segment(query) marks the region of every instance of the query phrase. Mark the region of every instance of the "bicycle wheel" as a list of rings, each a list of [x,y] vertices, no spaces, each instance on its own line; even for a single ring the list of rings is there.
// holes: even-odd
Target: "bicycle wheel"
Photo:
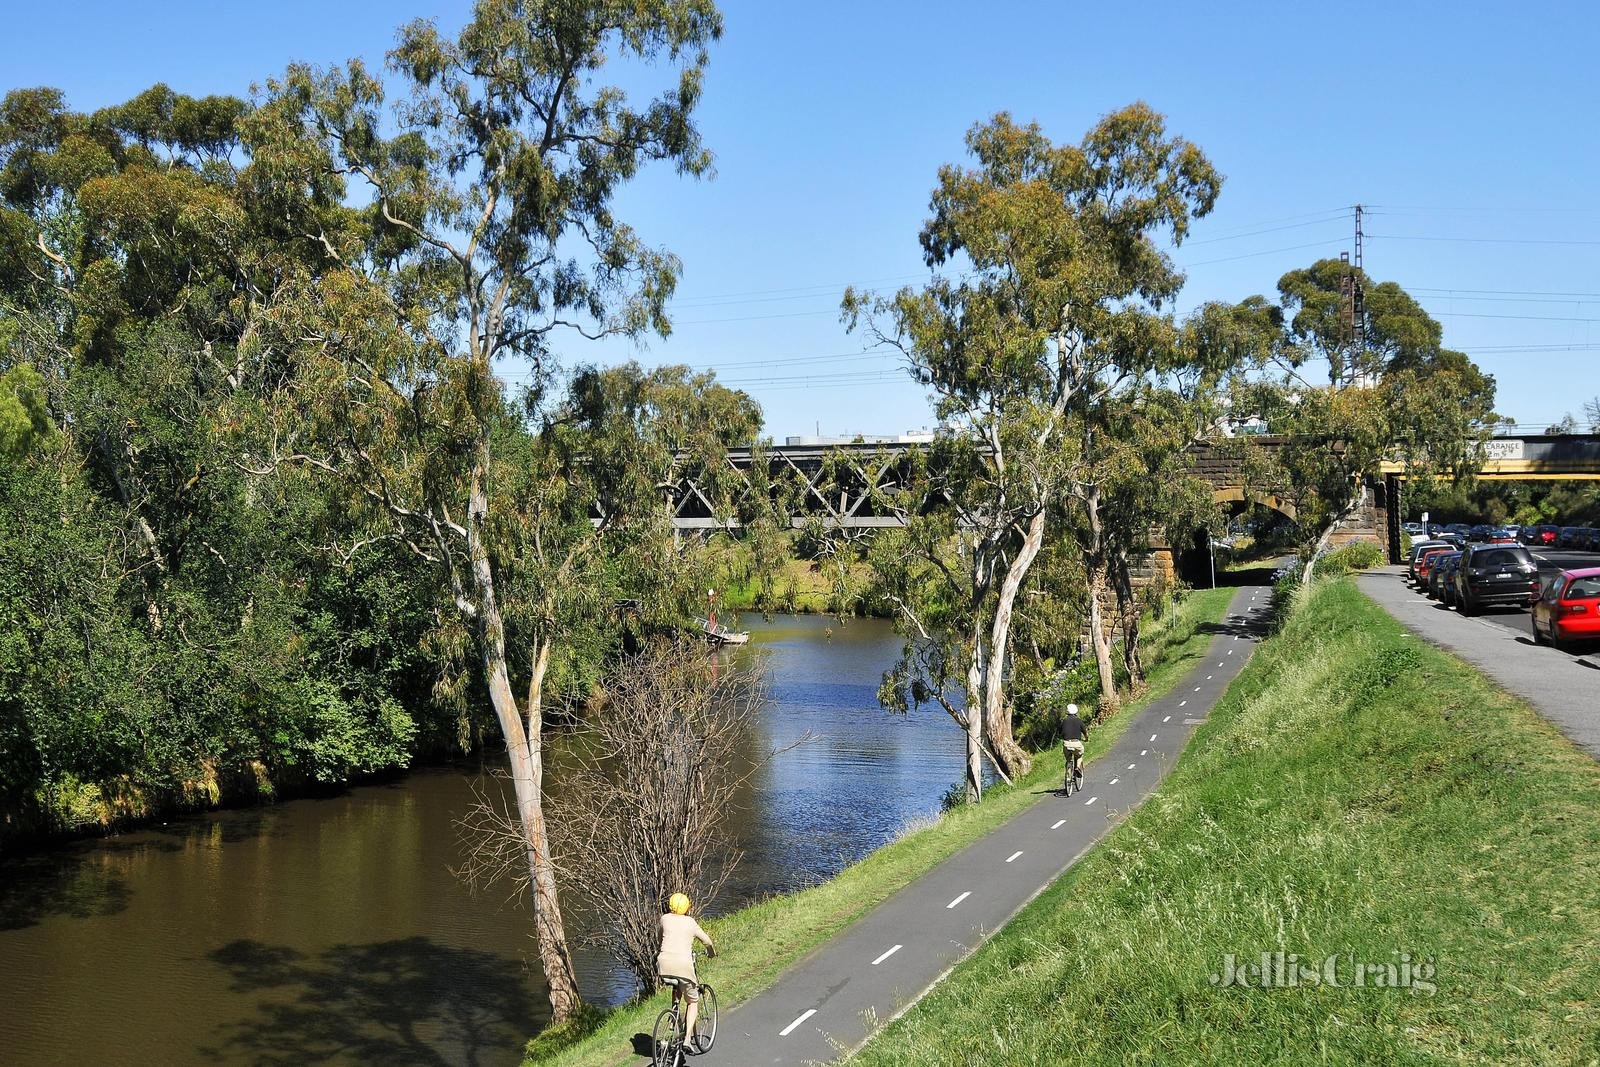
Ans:
[[[717,999],[712,987],[702,983],[699,987],[699,1008],[696,1020],[695,1031],[687,1045],[691,1052],[698,1055],[709,1052],[713,1045],[717,1029]]]
[[[666,1008],[659,1013],[654,1026],[652,1036],[652,1067],[677,1067],[677,1052],[679,1037],[679,1023],[676,1011],[672,1008]]]

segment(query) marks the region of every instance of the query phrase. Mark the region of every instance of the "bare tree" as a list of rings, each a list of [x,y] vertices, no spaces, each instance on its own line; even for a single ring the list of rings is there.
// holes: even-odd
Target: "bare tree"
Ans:
[[[715,900],[740,857],[725,831],[740,789],[763,758],[751,755],[746,739],[752,720],[767,695],[759,667],[731,667],[709,654],[699,639],[677,639],[650,644],[615,670],[600,708],[576,743],[572,766],[563,766],[560,786],[550,798],[556,867],[566,887],[586,899],[594,919],[581,939],[609,953],[632,973],[642,991],[655,988],[660,916],[671,893],[686,892],[701,910]],[[459,824],[468,858],[459,874],[477,886],[509,881],[514,891],[526,888],[527,870],[517,816],[502,794],[480,790],[477,802]]]

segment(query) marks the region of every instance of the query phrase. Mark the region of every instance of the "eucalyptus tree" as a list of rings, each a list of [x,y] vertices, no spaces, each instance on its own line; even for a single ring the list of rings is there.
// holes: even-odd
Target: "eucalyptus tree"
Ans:
[[[424,21],[404,26],[388,63],[403,88],[389,109],[384,82],[358,62],[324,72],[297,65],[269,84],[248,125],[251,195],[275,205],[285,239],[320,251],[319,273],[286,277],[261,325],[260,343],[284,348],[296,374],[273,435],[261,442],[251,466],[259,471],[291,464],[335,474],[391,538],[444,574],[455,618],[465,627],[507,749],[526,848],[538,946],[556,1021],[571,1016],[579,999],[560,911],[542,799],[543,679],[562,646],[562,623],[597,604],[569,595],[595,528],[560,481],[586,463],[602,492],[632,487],[605,481],[637,458],[627,451],[587,457],[556,432],[534,457],[514,455],[519,418],[542,419],[550,407],[552,364],[559,338],[641,337],[670,330],[665,309],[679,273],[675,257],[647,245],[614,211],[617,191],[645,165],[655,161],[699,177],[711,162],[693,120],[709,46],[721,33],[721,17],[709,0],[482,0],[454,39]],[[597,85],[603,66],[616,60],[669,71],[661,95],[637,106],[621,88]],[[573,421],[594,428],[584,447],[605,443],[610,414],[583,409],[597,394],[581,382],[568,399]],[[523,378],[524,417],[507,406],[495,370],[508,362]],[[649,400],[641,383],[628,422],[645,439]],[[614,509],[602,528],[625,526],[636,518]],[[517,648],[507,622],[525,620]],[[523,673],[525,698],[513,686],[513,671]]]
[[[920,239],[928,267],[955,271],[882,300],[847,292],[843,309],[850,324],[866,320],[874,338],[903,352],[915,378],[934,390],[938,416],[981,445],[982,504],[970,513],[977,521],[964,536],[974,600],[983,602],[986,622],[971,642],[969,696],[981,696],[985,732],[1005,767],[1024,771],[1031,761],[1014,740],[1004,692],[1009,628],[1016,596],[1044,541],[1051,505],[1063,497],[1072,500],[1084,519],[1090,624],[1106,700],[1115,701],[1115,683],[1099,607],[1105,584],[1102,486],[1093,472],[1105,446],[1105,414],[1135,383],[1179,372],[1188,362],[1169,309],[1184,280],[1162,245],[1181,243],[1192,221],[1210,211],[1223,179],[1196,145],[1167,133],[1164,118],[1141,102],[1107,115],[1076,145],[1054,145],[1036,125],[1020,125],[1003,113],[969,131],[966,143],[975,165],[942,167]]]
[[[1304,526],[1317,537],[1307,569],[1338,523],[1366,499],[1366,485],[1386,459],[1402,461],[1409,480],[1424,485],[1442,477],[1458,482],[1471,480],[1481,461],[1482,445],[1498,419],[1493,412],[1495,383],[1464,354],[1444,348],[1442,326],[1395,281],[1377,282],[1340,260],[1325,259],[1283,275],[1278,284],[1283,329],[1273,357],[1281,372],[1276,379],[1257,379],[1241,389],[1241,407],[1263,416],[1275,430],[1287,436],[1277,459],[1286,492],[1295,497]],[[1300,372],[1315,359],[1327,361],[1332,384],[1320,387],[1305,380]],[[1359,322],[1344,292],[1358,285],[1365,295]],[[1254,296],[1239,306],[1240,313],[1260,315],[1264,300]]]

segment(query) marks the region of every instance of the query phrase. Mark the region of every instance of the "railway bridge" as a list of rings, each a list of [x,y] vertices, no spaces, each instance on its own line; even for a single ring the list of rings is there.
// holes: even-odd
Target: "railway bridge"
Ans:
[[[900,526],[900,518],[874,509],[874,491],[897,488],[907,476],[906,456],[917,444],[862,443],[821,445],[778,445],[732,451],[726,460],[748,485],[788,483],[792,491],[789,523],[797,529],[818,518],[828,528],[863,529]],[[1528,435],[1491,438],[1479,477],[1495,479],[1600,479],[1600,434],[1583,435]],[[1294,501],[1250,486],[1244,442],[1270,453],[1283,447],[1289,438],[1272,434],[1226,439],[1192,449],[1194,472],[1212,485],[1216,503],[1255,503],[1295,518]],[[1386,544],[1392,561],[1399,561],[1405,469],[1401,462],[1383,464],[1367,506],[1340,527],[1334,543],[1363,537]],[[699,480],[691,473],[672,488],[673,524],[683,531],[734,528],[738,523],[716,515]],[[762,467],[760,478],[751,477]]]

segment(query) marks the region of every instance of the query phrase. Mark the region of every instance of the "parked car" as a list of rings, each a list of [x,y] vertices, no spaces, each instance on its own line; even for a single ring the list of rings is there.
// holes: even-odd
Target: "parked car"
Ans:
[[[1407,581],[1414,583],[1418,580],[1416,570],[1417,564],[1424,552],[1431,548],[1446,548],[1453,547],[1447,542],[1437,539],[1415,541],[1411,547],[1411,554],[1407,570]]]
[[[1415,537],[1423,534],[1423,525],[1419,522],[1405,522],[1401,527],[1404,532]]]
[[[1485,543],[1498,544],[1518,544],[1516,534],[1512,528],[1503,527],[1492,529]]]
[[[1453,534],[1463,538],[1467,536],[1470,531],[1471,527],[1464,523],[1453,523],[1444,527],[1443,532]]]
[[[1448,608],[1456,606],[1455,585],[1455,576],[1460,564],[1461,554],[1457,554],[1448,564],[1440,578],[1440,589],[1436,597],[1439,603]]]
[[[1417,583],[1417,566],[1425,552],[1430,549],[1443,548],[1453,548],[1449,543],[1438,539],[1417,541],[1413,544],[1407,571],[1407,580],[1412,583]]]
[[[1580,547],[1580,541],[1587,541],[1583,536],[1583,528],[1572,526],[1560,527],[1556,540],[1555,547],[1562,549],[1576,549]]]
[[[1472,543],[1479,543],[1488,541],[1494,529],[1486,524],[1479,524],[1469,528],[1466,535],[1468,541]]]
[[[1416,565],[1417,585],[1419,591],[1426,593],[1431,572],[1433,565],[1444,555],[1458,551],[1454,546],[1446,545],[1425,550]]]
[[[1460,552],[1446,552],[1435,558],[1430,568],[1426,594],[1428,598],[1446,604],[1444,592],[1447,583],[1462,555]]]
[[[1529,604],[1539,591],[1538,568],[1528,550],[1521,546],[1497,545],[1470,546],[1464,553],[1455,577],[1455,605],[1462,614],[1471,615],[1484,607],[1493,605],[1522,606]]]
[[[1513,524],[1502,527],[1513,540],[1521,540],[1520,536],[1522,527],[1516,524]]]
[[[1533,639],[1537,644],[1547,639],[1558,649],[1568,642],[1600,639],[1600,568],[1586,568],[1562,572],[1545,586],[1542,594],[1533,606],[1530,623]]]
[[[1600,550],[1600,528],[1586,527],[1580,529],[1580,535],[1576,547],[1581,550],[1590,551]]]
[[[1532,547],[1555,547],[1560,529],[1557,525],[1543,524],[1526,528],[1524,543]]]

